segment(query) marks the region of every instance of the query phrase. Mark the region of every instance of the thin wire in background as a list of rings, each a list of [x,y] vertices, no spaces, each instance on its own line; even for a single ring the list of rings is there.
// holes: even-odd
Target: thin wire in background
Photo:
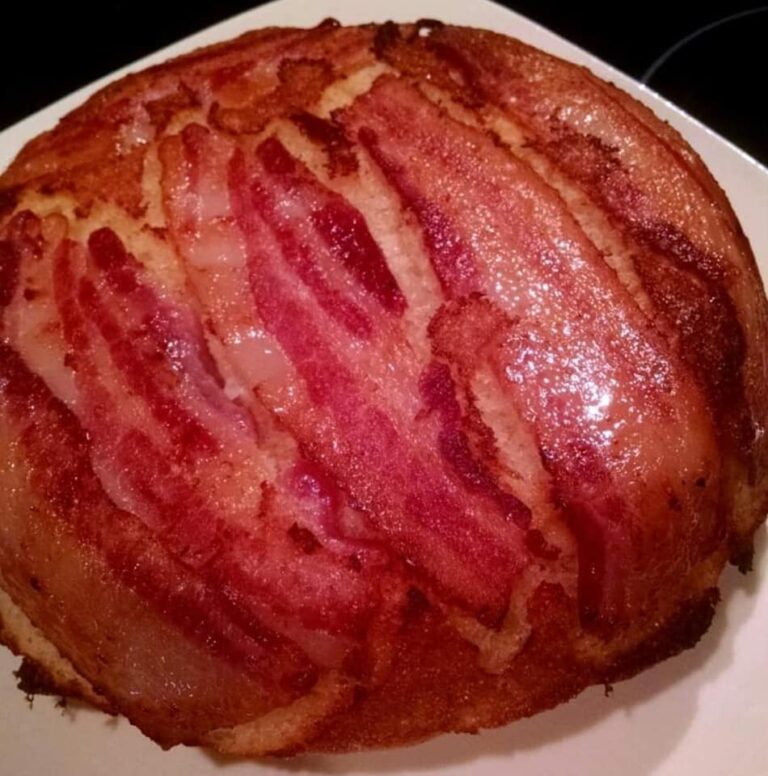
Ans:
[[[640,82],[647,85],[650,80],[661,67],[678,51],[693,40],[703,34],[727,23],[749,16],[768,11],[768,6],[761,6],[759,7],[750,9],[727,16],[707,24],[694,31],[678,41],[659,56],[650,66],[641,77]]]

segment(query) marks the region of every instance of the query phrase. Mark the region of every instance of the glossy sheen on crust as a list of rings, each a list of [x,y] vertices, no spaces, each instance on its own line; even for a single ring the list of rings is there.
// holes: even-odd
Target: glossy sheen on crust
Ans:
[[[126,78],[105,89],[26,147],[0,179],[0,640],[25,657],[24,688],[73,695],[128,718],[163,746],[192,742],[239,754],[339,751],[403,744],[444,732],[500,725],[565,701],[590,684],[619,680],[696,643],[713,616],[719,575],[727,560],[748,566],[753,534],[764,518],[768,487],[768,311],[753,256],[722,191],[685,141],[639,103],[583,70],[498,34],[431,23],[345,28],[329,21],[312,30],[263,29]]]

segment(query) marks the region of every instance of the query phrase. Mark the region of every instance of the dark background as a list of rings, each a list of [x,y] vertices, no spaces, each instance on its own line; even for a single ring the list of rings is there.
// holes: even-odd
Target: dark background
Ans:
[[[693,4],[644,0],[607,6],[587,0],[509,0],[503,4],[539,22],[639,80],[666,51],[693,32],[728,17],[734,17],[698,35],[668,58],[649,79],[649,85],[768,165],[768,122],[765,117],[768,34],[768,5],[730,0]],[[168,3],[161,0],[108,1],[91,6],[65,1],[49,6],[18,0],[0,12],[0,130],[76,89],[167,44],[261,3],[250,0]]]

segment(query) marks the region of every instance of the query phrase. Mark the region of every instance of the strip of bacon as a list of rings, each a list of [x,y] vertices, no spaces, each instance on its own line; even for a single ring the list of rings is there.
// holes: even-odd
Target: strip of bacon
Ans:
[[[203,305],[244,379],[301,443],[367,511],[397,549],[461,603],[497,612],[505,610],[511,584],[526,556],[522,534],[501,510],[488,508],[488,499],[472,494],[455,470],[435,449],[441,423],[433,414],[416,420],[423,408],[417,384],[424,365],[417,363],[398,327],[399,297],[377,251],[371,248],[362,217],[271,140],[262,145],[248,158],[232,145],[198,127],[188,127],[179,138],[169,138],[163,145],[165,205],[171,227]],[[359,349],[359,337],[325,309],[313,283],[299,283],[290,243],[310,243],[318,274],[337,283],[357,283],[356,298],[376,315],[365,350]],[[231,207],[220,194],[222,176],[229,176]],[[351,222],[354,242],[333,237]],[[250,287],[251,299],[230,293],[245,282]],[[241,347],[243,330],[251,333],[251,350]],[[269,351],[268,360],[256,350],[256,342]],[[343,214],[341,222],[331,223],[333,211]]]
[[[450,69],[473,93],[503,109],[525,131],[529,143],[575,183],[600,207],[632,247],[637,272],[658,316],[708,396],[726,452],[753,473],[768,466],[768,440],[758,429],[768,407],[764,366],[768,343],[758,326],[748,340],[743,329],[747,320],[768,320],[768,307],[751,289],[759,279],[749,246],[723,193],[695,153],[681,148],[677,134],[616,88],[604,83],[587,71],[537,51],[517,41],[487,32],[446,27],[434,30],[425,45],[441,65]],[[684,311],[676,301],[685,299]]]
[[[723,197],[698,158],[680,154],[666,136],[669,130],[660,132],[640,111],[631,109],[621,92],[591,75],[588,71],[534,49],[514,39],[484,31],[450,27],[435,28],[424,42],[426,61],[447,69],[480,100],[500,106],[520,123],[533,142],[542,147],[568,137],[595,148],[600,145],[610,153],[593,159],[603,165],[594,182],[621,212],[622,219],[629,223],[672,227],[695,246],[713,252],[710,260],[726,266],[731,259],[741,263],[734,237],[738,232],[733,214],[722,207]],[[632,186],[611,192],[614,182],[611,171],[619,166]],[[582,169],[589,177],[599,171],[590,163]]]
[[[354,208],[342,197],[324,186],[290,155],[280,141],[272,136],[257,147],[257,155],[266,172],[284,187],[301,194],[299,200],[308,208],[308,216],[320,237],[340,265],[344,267],[362,288],[376,299],[386,311],[401,315],[407,305],[378,245],[374,240],[360,212]],[[299,220],[300,214],[295,210],[291,213],[294,222]]]
[[[479,281],[478,272],[472,251],[462,240],[440,208],[411,183],[404,167],[385,155],[380,148],[376,132],[368,126],[362,126],[358,134],[359,141],[396,188],[404,205],[412,210],[420,222],[426,247],[438,278],[446,295],[450,297],[466,294],[476,289]]]
[[[168,310],[143,282],[128,294],[100,299],[87,278],[80,281],[78,299],[80,322],[70,320],[70,341],[77,341],[79,358],[88,359],[86,341],[90,336],[92,349],[100,347],[87,332],[88,324],[100,334],[119,373],[115,381],[122,387],[125,381],[151,410],[155,424],[169,435],[170,448],[127,423],[114,406],[117,397],[112,396],[112,429],[127,428],[113,454],[115,468],[103,477],[109,483],[121,477],[131,500],[131,508],[144,517],[187,562],[279,630],[297,639],[315,658],[336,663],[344,651],[343,643],[334,648],[312,644],[312,637],[291,628],[290,622],[295,616],[303,628],[315,628],[339,635],[361,634],[364,619],[375,600],[366,582],[326,551],[308,557],[289,537],[290,514],[276,515],[277,506],[264,496],[269,485],[268,464],[244,415],[225,398],[218,381],[195,354],[205,350],[204,342],[190,339],[173,320],[186,318],[189,312]],[[141,342],[142,329],[131,326],[149,321],[146,343]],[[96,372],[96,384],[101,385],[100,371],[108,374],[109,366],[102,362]],[[123,321],[114,320],[109,311],[119,309],[122,302]],[[67,279],[60,282],[61,299],[66,300]],[[91,255],[100,235],[91,236]],[[168,472],[163,462],[169,459],[176,464]],[[99,428],[90,428],[99,444]],[[131,306],[139,316],[132,320]],[[204,400],[214,393],[216,401]]]
[[[258,314],[288,356],[306,385],[311,400],[326,426],[331,426],[345,456],[330,455],[325,443],[320,448],[314,432],[308,440],[354,495],[370,509],[378,523],[391,531],[393,526],[402,552],[407,545],[402,534],[415,533],[433,552],[437,536],[451,548],[451,564],[455,564],[462,550],[473,565],[492,569],[498,580],[490,592],[495,607],[503,607],[507,599],[510,573],[517,570],[514,557],[483,530],[470,533],[469,517],[457,491],[434,464],[432,448],[414,448],[406,426],[413,418],[392,418],[399,408],[383,397],[375,403],[363,393],[353,362],[344,360],[351,344],[339,335],[334,342],[324,336],[325,322],[292,293],[291,281],[280,272],[281,252],[270,250],[269,237],[260,221],[259,198],[248,198],[252,191],[242,157],[235,155],[231,169],[233,211],[246,238],[250,284]],[[406,373],[399,378],[408,380],[407,360],[395,364]],[[408,551],[424,565],[418,545]],[[296,429],[303,413],[298,411],[292,419]],[[398,381],[397,373],[382,388],[389,388]],[[306,437],[308,429],[301,422],[300,433]],[[416,394],[406,386],[398,392]],[[481,602],[489,594],[479,590]],[[444,576],[447,562],[440,571]]]
[[[226,597],[206,586],[159,543],[139,520],[109,503],[92,469],[90,443],[82,426],[10,347],[0,343],[0,437],[8,453],[7,490],[0,496],[4,517],[0,537],[0,571],[13,596],[84,676],[147,729],[163,729],[162,716],[176,707],[180,731],[191,725],[201,730],[239,720],[239,714],[258,714],[301,695],[312,680],[313,667],[296,647],[243,614]],[[200,716],[199,695],[210,699],[207,713]],[[191,718],[187,716],[187,691],[194,699]]]
[[[463,419],[460,404],[455,395],[456,387],[446,364],[435,361],[429,365],[422,375],[419,387],[428,411],[436,411],[440,417],[442,428],[438,436],[438,443],[441,453],[457,473],[470,491],[480,493],[491,499],[507,518],[524,527],[529,525],[531,518],[530,510],[513,495],[503,490],[486,465],[472,452],[468,436],[463,427]]]
[[[425,251],[449,296],[457,298],[432,325],[436,351],[471,373],[488,360],[496,365],[500,393],[515,404],[537,433],[543,457],[581,549],[580,586],[583,619],[614,621],[649,594],[646,575],[654,572],[660,535],[671,557],[671,573],[678,573],[676,535],[688,530],[690,516],[682,520],[668,505],[670,491],[685,493],[692,510],[697,503],[690,474],[711,469],[716,458],[711,421],[698,393],[661,342],[649,332],[646,321],[555,193],[528,168],[482,133],[450,119],[412,87],[397,79],[385,76],[341,115],[342,123],[360,141],[422,227]],[[683,481],[671,481],[669,471],[682,471]],[[699,537],[687,534],[685,539],[700,548]],[[485,297],[466,297],[470,290]]]
[[[384,565],[388,560],[361,520],[349,519],[345,504],[328,504],[327,492],[312,494],[290,487],[289,475],[276,472],[269,453],[260,448],[268,430],[257,428],[243,405],[225,395],[225,386],[210,355],[199,323],[190,309],[172,302],[154,289],[142,267],[109,229],[92,233],[87,248],[67,240],[42,263],[33,249],[47,227],[31,214],[26,227],[18,218],[8,234],[13,251],[21,257],[24,278],[33,278],[35,294],[16,295],[4,318],[9,338],[32,363],[45,365],[45,377],[56,390],[67,385],[64,396],[92,438],[92,461],[100,479],[114,503],[142,520],[175,556],[196,573],[201,583],[223,592],[247,618],[294,640],[319,664],[337,666],[366,639],[366,629],[380,602],[369,568]],[[320,520],[321,549],[310,552],[296,537],[296,531],[312,532],[314,519]],[[351,539],[345,542],[333,535],[338,522],[351,525]]]
[[[18,279],[19,256],[13,244],[10,241],[4,240],[0,242],[0,307],[5,307],[10,303],[16,290]]]
[[[315,262],[311,245],[297,235],[287,219],[281,214],[278,202],[261,183],[255,182],[251,189],[251,197],[274,234],[287,261],[300,280],[310,289],[320,305],[327,314],[336,320],[357,338],[365,340],[370,338],[373,325],[370,319],[350,296],[339,290]],[[266,170],[276,172],[275,156],[261,146],[261,156],[271,160]],[[311,212],[300,216],[311,218]]]

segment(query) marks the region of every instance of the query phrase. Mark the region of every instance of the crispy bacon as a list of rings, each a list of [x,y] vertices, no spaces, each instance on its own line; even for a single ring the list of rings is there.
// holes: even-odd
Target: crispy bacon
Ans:
[[[352,541],[307,557],[288,532],[297,519],[313,515],[307,508],[308,494],[292,495],[275,482],[268,454],[259,447],[260,432],[243,406],[225,396],[223,380],[209,352],[199,323],[190,309],[172,303],[155,292],[142,267],[110,229],[92,232],[86,248],[65,239],[51,262],[48,288],[38,279],[39,291],[54,296],[63,334],[59,355],[60,370],[74,369],[76,389],[73,409],[92,440],[92,463],[106,492],[118,506],[138,516],[171,553],[207,583],[250,612],[250,617],[292,637],[319,663],[338,665],[355,642],[364,638],[364,628],[378,602],[364,573],[347,566],[356,549]],[[380,565],[382,558],[364,544],[360,556]],[[27,335],[19,344],[28,354],[36,343]],[[297,591],[305,603],[296,610],[292,603]],[[69,347],[68,360],[60,351]]]
[[[308,561],[270,522],[274,519],[265,489],[269,487],[266,462],[246,413],[224,397],[220,376],[211,373],[211,360],[199,330],[188,324],[189,311],[165,305],[129,270],[132,257],[122,255],[116,236],[96,231],[89,240],[91,256],[107,266],[107,283],[121,292],[108,302],[99,298],[93,284],[81,279],[77,299],[80,314],[98,331],[108,347],[110,359],[134,394],[143,400],[154,419],[147,426],[164,430],[171,447],[129,424],[114,453],[104,451],[103,460],[114,459],[117,469],[104,476],[110,481],[122,477],[134,509],[152,524],[181,557],[241,601],[270,619],[270,606],[289,620],[296,591],[308,605],[297,615],[302,625],[344,634],[360,630],[355,618],[363,616],[373,602],[356,575],[342,570],[324,553]],[[70,342],[83,338],[76,348],[79,358],[86,359],[85,331],[67,331]],[[102,408],[111,419],[110,439],[124,424],[115,408]],[[122,300],[125,319],[121,323],[110,316],[109,309],[118,309]],[[176,462],[176,473],[163,474],[165,457]],[[64,279],[58,292],[66,305],[68,282]],[[98,446],[100,429],[87,425]],[[97,388],[104,390],[99,377],[94,378]],[[206,483],[204,491],[195,484],[199,480]],[[346,584],[340,586],[338,576],[346,577]],[[117,268],[125,272],[118,283]],[[132,303],[138,308],[133,318]],[[67,314],[62,312],[67,330]]]
[[[2,438],[16,437],[23,445],[25,461],[16,461],[21,482],[2,493],[4,519],[0,542],[4,582],[13,585],[13,595],[26,604],[38,625],[57,637],[59,648],[76,663],[83,674],[96,685],[103,686],[151,732],[164,729],[160,721],[169,704],[180,710],[179,730],[192,723],[175,681],[211,699],[208,718],[196,724],[228,724],[233,710],[263,712],[266,702],[284,703],[301,690],[293,687],[295,676],[303,675],[311,665],[297,649],[237,610],[221,591],[207,586],[165,548],[139,520],[109,503],[92,469],[90,443],[80,423],[27,368],[17,353],[3,343],[0,347],[0,405],[3,411]],[[227,687],[233,709],[227,711],[215,697]],[[126,664],[125,654],[142,654],[144,659]],[[51,537],[56,537],[61,551],[50,555]],[[141,599],[151,603],[152,612],[141,612]],[[95,654],[88,649],[89,642],[99,645]],[[10,562],[13,557],[25,559],[21,565]],[[63,621],[60,606],[70,613]]]
[[[655,317],[704,390],[717,420],[718,437],[730,460],[728,469],[757,482],[755,472],[768,470],[768,438],[762,432],[762,418],[768,409],[764,390],[755,377],[768,346],[763,327],[753,328],[748,321],[767,318],[764,306],[754,300],[754,286],[759,283],[749,248],[727,200],[696,154],[681,142],[679,136],[640,104],[585,70],[531,49],[520,42],[484,31],[439,26],[412,47],[422,49],[421,57],[410,56],[405,66],[412,70],[438,71],[455,86],[503,110],[525,134],[527,147],[543,157],[596,204],[628,247],[628,255],[654,308]],[[733,499],[722,509],[735,512],[733,530],[752,534]],[[392,52],[406,48],[397,38],[391,45]],[[748,342],[744,331],[752,332]]]
[[[246,321],[259,342],[268,342],[272,357],[282,359],[279,369],[264,373],[248,351],[237,348],[232,357],[262,399],[368,512],[399,549],[460,601],[503,610],[512,579],[526,558],[519,533],[509,525],[504,513],[489,522],[483,500],[471,493],[453,467],[437,455],[429,437],[439,434],[439,424],[425,420],[416,437],[412,425],[418,413],[418,379],[423,366],[415,362],[389,310],[401,312],[404,301],[358,211],[323,185],[275,140],[264,141],[248,161],[241,151],[227,151],[203,130],[190,128],[180,140],[168,139],[163,155],[167,173],[179,169],[178,157],[186,153],[188,186],[197,184],[197,202],[177,179],[165,178],[165,190],[174,195],[166,204],[182,253],[198,271],[208,262],[202,256],[201,229],[192,221],[194,212],[209,212],[218,202],[212,249],[224,238],[231,249],[215,280],[223,291],[247,281],[253,298],[240,300],[234,317],[212,295],[207,274],[201,279],[203,304],[226,342],[234,328],[233,318]],[[327,304],[328,282],[363,302],[378,327],[365,335],[366,353],[359,350],[360,331],[349,325],[349,318]],[[232,206],[221,200],[216,183],[228,169]],[[354,231],[342,243],[332,235],[351,223]],[[301,261],[297,260],[304,244],[313,248]],[[333,213],[341,214],[340,222],[329,221]]]
[[[645,320],[557,196],[533,172],[483,134],[446,117],[417,90],[400,80],[384,76],[343,114],[342,122],[357,137],[421,225],[425,249],[448,296],[458,300],[432,328],[438,353],[458,361],[471,372],[489,355],[497,370],[498,390],[517,406],[540,440],[541,454],[579,544],[583,618],[619,619],[626,606],[637,605],[647,593],[645,576],[657,563],[656,526],[666,525],[672,537],[688,526],[668,509],[666,496],[653,508],[648,492],[692,489],[669,479],[671,465],[690,471],[708,470],[716,456],[710,421],[693,385],[660,341],[648,332]],[[460,349],[461,333],[487,325],[487,307],[503,311],[498,324],[506,330],[494,353]],[[679,428],[680,441],[672,453],[668,438],[672,427]],[[670,573],[677,573],[674,543],[669,543]],[[627,565],[638,566],[637,576],[626,575]],[[642,488],[636,486],[637,470],[643,471]],[[633,580],[644,580],[634,591]],[[468,292],[483,295],[473,301]]]
[[[311,30],[264,30],[129,77],[101,92],[24,150],[0,180],[0,584],[12,602],[101,700],[165,744],[196,741],[247,754],[389,745],[444,730],[498,724],[564,700],[591,682],[611,681],[694,643],[708,623],[726,554],[745,566],[768,493],[768,312],[748,246],[724,196],[693,151],[642,106],[586,72],[502,36],[431,22],[345,28],[330,20]],[[0,638],[26,639],[0,622]]]

